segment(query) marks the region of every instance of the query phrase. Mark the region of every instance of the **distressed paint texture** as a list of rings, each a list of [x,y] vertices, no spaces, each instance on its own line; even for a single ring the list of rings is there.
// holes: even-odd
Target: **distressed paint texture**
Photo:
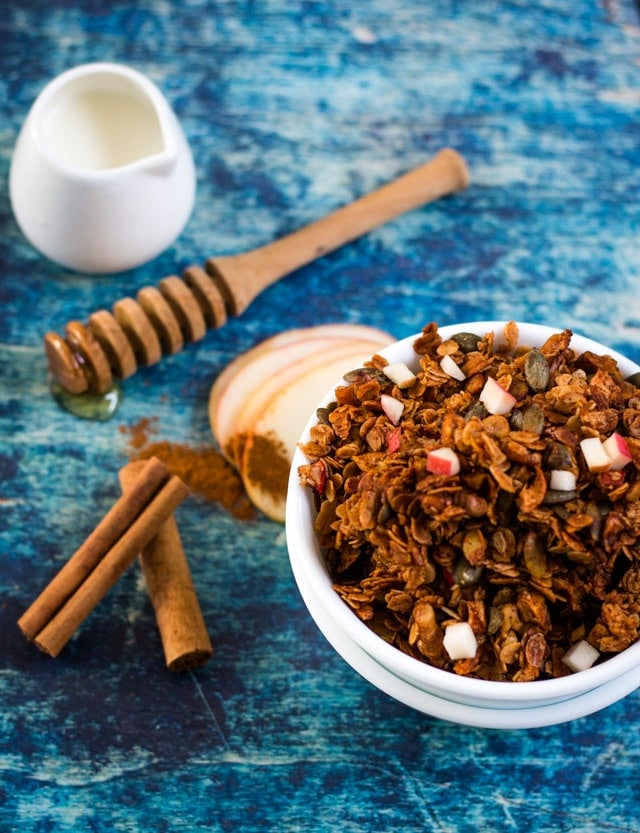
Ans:
[[[264,519],[239,522],[217,507],[191,499],[179,509],[178,522],[217,654],[206,669],[178,677],[165,672],[151,609],[136,568],[123,577],[55,662],[23,641],[14,623],[27,604],[116,498],[118,468],[126,458],[126,430],[143,417],[157,416],[157,438],[195,445],[210,443],[206,407],[209,388],[221,369],[238,353],[281,328],[338,320],[371,324],[405,337],[427,323],[506,317],[574,328],[640,359],[640,22],[633,3],[586,0],[309,1],[147,0],[143,2],[7,0],[0,16],[0,826],[7,831],[126,833],[149,831],[432,831],[438,833],[504,830],[589,833],[640,831],[640,694],[574,723],[537,730],[499,732],[452,725],[412,711],[362,681],[325,643],[304,609],[289,570],[283,529]],[[12,147],[30,104],[45,82],[66,68],[95,59],[133,64],[160,85],[181,119],[196,158],[199,189],[194,215],[176,243],[152,263],[125,274],[95,278],[65,272],[33,252],[12,219],[6,183]],[[425,160],[445,144],[457,147],[470,162],[474,182],[466,192],[406,216],[285,279],[255,300],[245,314],[190,348],[127,381],[122,408],[111,422],[90,425],[60,411],[48,394],[41,336],[208,256],[247,250],[303,225]]]

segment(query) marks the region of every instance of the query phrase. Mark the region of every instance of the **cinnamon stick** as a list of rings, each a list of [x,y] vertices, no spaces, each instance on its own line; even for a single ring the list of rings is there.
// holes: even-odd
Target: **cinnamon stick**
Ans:
[[[153,537],[164,522],[187,495],[188,489],[178,477],[172,476],[162,461],[152,458],[141,471],[130,494],[120,498],[92,533],[19,620],[18,624],[24,634],[42,650],[52,656],[57,656],[79,626],[133,561],[138,553]]]
[[[145,468],[139,472],[139,478],[134,489],[125,497],[121,497],[108,512],[80,547],[71,557],[40,595],[18,621],[18,625],[26,636],[31,640],[42,629],[67,599],[71,596],[102,558],[140,513],[142,509],[163,484],[169,479],[170,474],[165,464],[156,458],[151,458]]]
[[[171,515],[162,525],[156,535],[140,553],[140,560],[146,584],[154,610],[163,648],[167,669],[174,671],[181,671],[204,665],[213,654],[213,649],[201,611],[175,518]],[[119,471],[121,485],[125,494],[130,492],[136,479],[137,474],[144,465],[144,461],[132,461]]]

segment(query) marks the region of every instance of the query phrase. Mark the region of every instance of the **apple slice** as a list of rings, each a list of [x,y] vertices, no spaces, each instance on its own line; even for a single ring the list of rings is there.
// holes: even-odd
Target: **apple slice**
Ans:
[[[266,354],[270,351],[276,351],[281,347],[304,339],[304,333],[308,330],[300,328],[288,330],[268,338],[235,357],[217,376],[210,390],[208,408],[211,428],[214,434],[213,427],[217,422],[217,413],[220,402],[229,385],[240,371],[261,354]]]
[[[344,340],[361,340],[371,342],[379,342],[380,346],[387,346],[395,340],[390,334],[377,328],[345,322],[324,324],[303,328],[294,328],[280,332],[263,340],[235,358],[218,376],[212,387],[210,397],[210,407],[216,408],[219,397],[240,369],[262,354],[277,350],[284,346],[293,344],[312,338],[336,338]]]
[[[286,388],[297,381],[301,373],[312,373],[314,369],[329,365],[345,356],[357,355],[361,357],[370,358],[379,348],[378,344],[361,341],[344,341],[336,339],[318,341],[320,347],[312,352],[296,350],[296,354],[290,363],[280,367],[269,377],[265,378],[252,390],[247,392],[244,400],[236,411],[232,435],[227,439],[226,449],[229,459],[240,469],[243,446],[247,435],[251,432],[256,421],[273,400]],[[325,394],[326,390],[321,392],[316,402]]]
[[[281,368],[294,364],[299,360],[313,353],[321,354],[325,350],[345,344],[357,343],[363,345],[363,353],[373,352],[391,343],[394,339],[391,335],[375,328],[354,324],[322,324],[314,327],[294,329],[280,333],[261,342],[232,361],[217,378],[210,391],[208,410],[210,428],[222,451],[233,463],[234,457],[231,442],[236,432],[238,415],[249,396],[277,374]]]
[[[363,352],[362,346],[352,344],[350,350],[336,351],[331,360],[317,361],[317,357],[310,356],[299,361],[296,366],[296,376],[280,387],[278,393],[265,402],[260,400],[261,407],[251,411],[253,422],[247,429],[243,438],[242,457],[239,467],[248,496],[253,503],[270,518],[283,523],[285,507],[288,475],[295,448],[307,421],[318,403],[345,373],[359,366],[371,356],[371,350]]]
[[[317,326],[288,330],[266,339],[236,358],[223,370],[214,383],[209,394],[209,422],[212,432],[223,452],[226,453],[226,443],[230,429],[233,424],[235,407],[260,380],[260,374],[268,375],[282,365],[294,361],[299,356],[318,348],[318,344],[309,348],[301,346],[313,339],[337,339],[342,340],[359,339],[379,342],[380,346],[387,346],[394,339],[389,334],[375,328],[357,324],[322,324]],[[247,370],[257,361],[261,361],[260,366]],[[230,385],[234,388],[234,394],[227,396]]]
[[[318,356],[333,345],[333,340],[326,338],[310,338],[305,340],[297,340],[266,351],[261,351],[249,357],[249,361],[241,361],[233,368],[235,372],[222,391],[213,392],[210,396],[209,418],[212,431],[221,451],[234,463],[233,439],[237,433],[239,416],[248,399],[257,392],[264,396],[272,395],[273,379],[286,369],[291,369],[306,356]]]

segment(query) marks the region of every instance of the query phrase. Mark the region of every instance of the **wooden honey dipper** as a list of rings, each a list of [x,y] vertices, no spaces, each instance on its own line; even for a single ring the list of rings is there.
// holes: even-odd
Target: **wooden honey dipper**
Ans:
[[[263,290],[286,275],[404,213],[466,187],[470,179],[464,158],[452,148],[444,148],[429,161],[376,190],[287,236],[246,253],[207,259],[203,267],[189,266],[180,277],[174,275],[163,278],[156,287],[147,286],[137,291],[136,298],[126,297],[114,303],[111,311],[103,309],[90,315],[87,322],[71,321],[65,327],[64,338],[53,332],[45,333],[44,345],[51,374],[66,391],[77,394],[88,392],[102,394],[109,390],[115,379],[125,379],[135,373],[138,367],[152,365],[164,356],[178,352],[188,343],[201,339],[209,328],[221,327],[229,316],[239,316]]]

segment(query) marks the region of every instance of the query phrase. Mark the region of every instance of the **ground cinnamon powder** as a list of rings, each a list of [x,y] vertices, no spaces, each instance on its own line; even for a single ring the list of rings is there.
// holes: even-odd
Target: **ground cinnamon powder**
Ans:
[[[254,517],[255,511],[246,494],[241,478],[236,470],[214,446],[193,447],[167,441],[150,441],[150,437],[157,429],[157,418],[143,418],[132,426],[120,426],[119,431],[128,436],[129,455],[131,460],[140,460],[155,457],[161,460],[171,472],[181,478],[193,494],[220,505],[238,519],[247,520]]]
[[[255,435],[249,450],[247,469],[247,475],[250,481],[254,483],[274,500],[284,502],[286,498],[291,461],[289,453],[282,442],[277,438],[267,435]]]

